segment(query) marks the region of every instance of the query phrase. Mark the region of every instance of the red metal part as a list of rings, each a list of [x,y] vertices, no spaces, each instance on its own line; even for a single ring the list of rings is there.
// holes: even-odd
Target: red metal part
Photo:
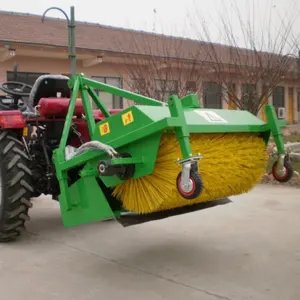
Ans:
[[[46,118],[51,118],[55,117],[57,118],[64,117],[67,115],[70,99],[68,98],[40,98],[39,103],[38,102],[40,115]],[[78,99],[74,111],[74,115],[80,117],[84,112],[83,106],[81,100],[82,99]]]
[[[0,128],[4,128],[19,129],[25,128],[27,126],[25,121],[22,115],[21,111],[17,110],[13,110],[11,111],[0,111]]]
[[[70,99],[68,98],[41,98],[38,104],[39,106],[40,117],[39,120],[44,121],[63,122],[68,112]],[[80,98],[75,104],[74,115],[73,123],[77,125],[77,129],[81,136],[82,141],[85,143],[90,141],[90,137],[86,121],[80,117],[84,114],[84,109]],[[102,112],[98,109],[92,111],[96,122],[103,120],[105,118]],[[78,138],[72,138],[69,144],[75,147],[79,147],[80,145]],[[109,109],[110,114],[113,115],[121,111],[123,109]]]
[[[41,116],[47,118],[59,118],[66,117],[68,111],[70,99],[68,98],[41,98],[38,103],[39,107],[39,111]],[[82,114],[84,114],[84,109],[80,98],[77,100],[74,111],[74,116],[81,117]],[[93,112],[96,120],[97,121],[104,119],[104,117],[103,113],[99,110],[94,110]],[[112,115],[121,111],[121,109],[109,109],[109,111]]]

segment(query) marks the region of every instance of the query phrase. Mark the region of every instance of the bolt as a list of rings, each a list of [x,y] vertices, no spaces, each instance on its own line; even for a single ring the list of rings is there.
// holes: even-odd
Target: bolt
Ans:
[[[99,167],[100,174],[101,172],[102,174],[105,170],[105,167],[102,163]]]

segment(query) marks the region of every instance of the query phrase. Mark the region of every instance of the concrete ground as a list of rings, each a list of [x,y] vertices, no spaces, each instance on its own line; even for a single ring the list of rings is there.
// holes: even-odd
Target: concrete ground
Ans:
[[[0,300],[30,299],[55,300],[97,300],[101,299],[152,300],[161,299],[184,300],[210,300],[223,299],[242,300],[246,299],[293,300],[300,300],[300,189],[265,185],[256,187],[251,193],[233,198],[234,203],[203,211],[123,229],[118,223],[111,221],[67,229],[62,226],[57,203],[45,198],[34,199],[34,208],[31,214],[32,219],[28,226],[28,232],[19,242],[0,245]]]

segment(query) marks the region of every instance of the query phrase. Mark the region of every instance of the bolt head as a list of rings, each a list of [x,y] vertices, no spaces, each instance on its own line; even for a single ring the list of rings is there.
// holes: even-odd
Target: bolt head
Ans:
[[[99,167],[99,172],[101,173],[105,172],[105,166],[102,164],[100,164]]]

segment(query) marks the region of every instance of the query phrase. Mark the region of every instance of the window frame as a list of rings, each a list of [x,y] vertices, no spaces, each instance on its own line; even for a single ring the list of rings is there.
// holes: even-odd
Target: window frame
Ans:
[[[219,109],[223,109],[223,98],[222,92],[223,94],[223,89],[222,85],[216,82],[212,81],[204,81],[203,84],[203,104],[204,108]],[[221,101],[218,101],[218,103],[215,101],[214,100],[213,104],[219,104],[216,106],[212,106],[206,104],[210,104],[210,102],[207,98],[211,95],[215,96],[214,97],[218,96],[216,97]],[[214,92],[214,89],[210,89],[210,87],[215,87],[213,86],[217,86],[221,89],[218,90],[218,92]]]
[[[272,103],[275,108],[281,107],[285,107],[285,87],[283,86],[278,86],[274,87],[274,88],[272,92]],[[275,93],[279,90],[281,90],[280,96],[281,94],[282,98],[281,100],[280,98],[280,104],[283,104],[281,105],[276,105],[278,104],[274,102],[274,97],[277,102],[278,99],[273,96],[276,95],[280,95]]]
[[[50,73],[44,72],[45,73],[37,72],[18,72],[10,71],[6,71],[6,81],[15,81],[24,83],[28,84],[33,85],[30,81],[29,83],[28,80],[25,81],[21,81],[21,80],[17,78],[18,79],[12,78],[14,79],[9,79],[9,75],[12,75],[14,78],[14,75],[18,75],[17,76],[21,74],[22,75],[26,75],[27,78],[28,79],[28,75],[36,75],[36,79],[35,80],[40,76],[44,75],[48,75]]]
[[[121,86],[117,87],[123,89],[123,79],[122,77],[108,76],[100,76],[94,75],[90,77],[92,78],[90,79],[97,81],[107,84],[107,80],[112,79],[116,79],[119,81],[119,85]],[[124,107],[124,101],[123,97],[122,97],[111,94],[112,98],[112,109],[123,109]],[[99,91],[98,89],[94,89],[98,97],[99,95]],[[116,105],[117,99],[117,97],[119,97],[119,105]],[[103,81],[99,81],[102,79],[103,79]]]

